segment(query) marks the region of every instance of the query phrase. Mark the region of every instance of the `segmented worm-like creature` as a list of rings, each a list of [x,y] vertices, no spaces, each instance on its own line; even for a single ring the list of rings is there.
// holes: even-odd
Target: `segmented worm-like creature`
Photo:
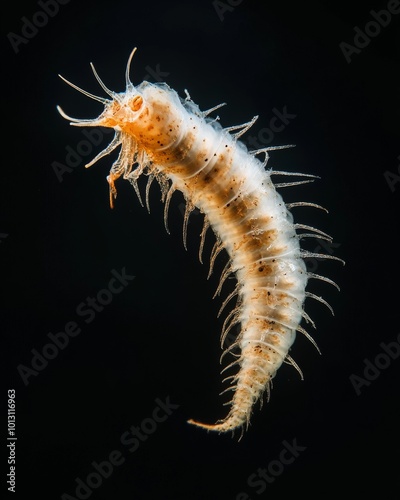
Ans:
[[[104,105],[104,109],[97,119],[83,120],[69,117],[58,107],[59,113],[77,127],[99,126],[114,128],[115,135],[111,143],[85,167],[90,166],[120,146],[120,152],[107,177],[110,189],[110,203],[112,208],[116,194],[115,182],[121,176],[131,182],[142,205],[142,200],[137,181],[142,174],[148,177],[145,202],[149,210],[149,188],[154,179],[159,183],[165,208],[165,224],[168,232],[167,215],[171,197],[176,190],[181,191],[186,201],[183,230],[185,248],[189,214],[196,208],[205,215],[200,244],[200,261],[207,229],[211,227],[216,237],[216,243],[210,257],[210,274],[218,254],[224,249],[230,258],[222,274],[216,294],[220,293],[224,282],[231,274],[235,274],[237,285],[221,306],[221,311],[235,296],[237,301],[225,320],[221,337],[221,347],[233,326],[240,325],[240,331],[235,341],[223,353],[232,353],[236,359],[222,371],[238,365],[237,373],[228,378],[233,395],[227,417],[213,425],[190,420],[191,423],[209,430],[225,432],[248,425],[254,404],[267,390],[268,398],[272,379],[283,362],[291,364],[301,373],[300,369],[289,353],[297,332],[303,333],[315,346],[314,340],[300,324],[302,320],[314,325],[304,308],[305,297],[312,297],[330,307],[324,299],[305,290],[309,278],[315,278],[337,286],[331,279],[307,271],[304,258],[311,257],[341,260],[335,256],[309,252],[300,248],[299,240],[306,237],[316,237],[331,241],[331,237],[318,229],[294,222],[290,209],[301,206],[323,207],[307,202],[286,204],[275,189],[313,181],[314,175],[267,170],[268,151],[290,146],[269,147],[250,152],[239,139],[254,123],[257,117],[242,125],[222,128],[217,119],[211,119],[208,115],[224,104],[202,112],[186,91],[186,98],[182,100],[167,84],[143,82],[135,88],[129,77],[131,61],[136,49],[130,55],[126,70],[126,91],[118,94],[106,87],[91,64],[94,75],[109,98],[98,97],[63,79],[70,86]],[[271,178],[276,174],[301,176],[303,180],[274,184]]]

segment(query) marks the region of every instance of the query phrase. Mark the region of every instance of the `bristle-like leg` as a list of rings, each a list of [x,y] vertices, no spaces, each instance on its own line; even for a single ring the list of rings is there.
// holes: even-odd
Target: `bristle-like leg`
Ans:
[[[238,295],[240,287],[239,288],[239,284],[236,284],[236,286],[234,289],[228,296],[224,301],[220,308],[219,313],[218,311],[217,317],[220,317],[224,309],[229,302],[232,298]]]
[[[230,260],[228,260],[224,268],[221,273],[220,280],[217,288],[214,294],[213,299],[219,295],[222,289],[222,287],[224,283],[228,277],[233,271],[231,264],[232,264]]]
[[[210,227],[210,224],[208,219],[205,215],[203,223],[203,227],[202,231],[200,235],[199,257],[199,260],[202,265],[203,263],[202,256],[204,247],[205,239],[207,231]]]
[[[236,140],[239,138],[251,128],[254,124],[258,118],[258,115],[256,115],[250,121],[243,124],[238,125],[225,128],[224,131],[229,132],[236,131],[234,130],[238,130],[240,131],[234,134],[233,135]]]
[[[170,234],[169,228],[168,225],[168,212],[172,196],[175,191],[175,188],[171,185],[167,193],[165,201],[164,210],[164,222],[165,228],[168,234]]]
[[[145,197],[146,205],[148,212],[149,213],[150,213],[150,209],[149,198],[150,188],[155,176],[154,174],[149,174],[148,179],[146,186]]]
[[[325,305],[330,311],[333,316],[334,316],[334,312],[333,309],[327,301],[326,301],[321,297],[314,294],[310,292],[306,291],[305,294],[306,297],[309,297],[314,299]]]
[[[221,103],[205,111],[201,111],[203,112],[201,113],[203,117],[207,117],[207,116],[215,111],[220,108],[226,105],[226,103]]]
[[[328,213],[328,210],[320,205],[314,203],[308,202],[294,202],[290,203],[287,203],[286,206],[290,211],[292,208],[301,207],[311,207],[315,208],[320,209]]]
[[[324,276],[319,275],[311,272],[308,272],[307,275],[310,278],[312,278],[327,282],[328,283],[335,287],[339,291],[340,291],[340,287],[332,280]]]
[[[85,168],[89,168],[102,158],[107,155],[108,155],[118,147],[122,143],[121,136],[120,132],[117,131],[112,141],[106,148],[93,158],[90,162],[85,165]]]
[[[289,364],[294,367],[299,374],[301,378],[301,380],[304,380],[304,376],[302,371],[299,366],[290,355],[287,355],[284,361],[285,363]]]
[[[344,266],[346,262],[342,259],[338,257],[328,254],[323,254],[315,252],[311,252],[303,250],[302,250],[300,254],[302,258],[315,258],[337,260],[335,261],[341,262]]]
[[[207,278],[208,280],[212,274],[215,261],[220,252],[224,249],[224,245],[223,245],[222,241],[218,240],[215,243],[211,253],[210,260],[210,265],[209,272]]]
[[[308,180],[301,181],[297,181],[282,183],[275,183],[275,187],[278,189],[287,187],[291,187],[301,185],[310,183],[314,182],[314,179],[310,179]]]
[[[183,242],[185,250],[187,250],[187,229],[188,225],[189,217],[191,213],[195,208],[193,204],[188,201],[187,200],[186,204],[184,216],[183,229]]]
[[[311,231],[317,235],[319,235],[323,237],[325,239],[329,241],[332,241],[332,237],[324,232],[308,225],[296,223],[294,226],[296,230],[298,229],[302,229]]]
[[[317,344],[310,334],[302,327],[300,326],[301,325],[297,326],[296,330],[301,333],[311,342],[318,352],[320,354],[321,354],[320,350]]]

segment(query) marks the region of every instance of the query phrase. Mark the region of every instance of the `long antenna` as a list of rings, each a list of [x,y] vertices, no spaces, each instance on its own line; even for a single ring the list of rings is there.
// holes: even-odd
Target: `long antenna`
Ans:
[[[131,90],[135,87],[134,86],[131,81],[129,76],[130,72],[131,62],[135,53],[137,49],[137,47],[135,47],[132,51],[128,59],[125,75],[126,85],[126,90]]]
[[[103,90],[111,97],[113,98],[111,99],[119,100],[117,94],[106,87],[106,86],[101,79],[96,71],[94,66],[93,63],[90,63],[90,65],[95,77]]]
[[[97,96],[86,91],[74,84],[69,81],[59,74],[58,76],[66,83],[73,88],[86,96],[103,104],[106,104],[110,102],[110,100]]]

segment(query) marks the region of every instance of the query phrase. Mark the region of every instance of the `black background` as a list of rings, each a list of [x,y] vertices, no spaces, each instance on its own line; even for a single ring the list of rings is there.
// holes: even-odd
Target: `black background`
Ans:
[[[382,497],[398,496],[399,400],[399,360],[393,360],[358,396],[349,377],[362,376],[366,360],[373,361],[382,351],[381,342],[395,342],[399,334],[399,182],[389,185],[387,172],[400,176],[399,119],[399,14],[348,63],[339,44],[353,42],[355,25],[362,29],[372,18],[369,10],[386,8],[388,2],[264,2],[245,0],[219,15],[212,2],[69,1],[16,53],[6,35],[21,33],[23,15],[31,19],[40,8],[37,2],[14,2],[2,16],[2,123],[3,147],[0,226],[2,371],[2,438],[6,437],[6,389],[15,388],[17,405],[17,498],[62,498],[64,492],[76,499],[76,477],[84,481],[93,470],[92,462],[106,461],[113,450],[122,451],[125,461],[90,494],[92,499],[214,499],[267,498],[296,493],[316,497],[347,492],[360,495],[376,486]],[[211,300],[219,279],[217,271],[206,281],[208,266],[197,260],[201,216],[192,215],[186,252],[182,244],[182,196],[175,194],[170,209],[170,236],[164,229],[159,187],[151,187],[151,214],[141,207],[131,186],[120,180],[115,210],[109,209],[106,177],[115,154],[85,171],[84,164],[109,143],[110,133],[70,172],[58,179],[51,164],[65,161],[67,145],[74,149],[85,137],[57,114],[57,103],[72,116],[87,118],[98,116],[102,105],[75,92],[58,78],[58,73],[92,93],[103,95],[88,66],[91,60],[108,87],[123,92],[126,60],[134,45],[138,47],[132,66],[132,82],[154,81],[154,71],[183,97],[185,87],[202,110],[227,101],[228,106],[218,111],[224,126],[242,123],[257,114],[261,116],[247,136],[255,136],[268,126],[276,108],[297,116],[267,145],[297,144],[295,148],[271,153],[270,168],[316,174],[322,178],[309,185],[282,189],[285,201],[308,200],[327,207],[329,214],[305,208],[295,210],[295,219],[333,234],[335,244],[327,250],[346,260],[346,267],[334,261],[311,261],[308,266],[338,282],[341,293],[326,283],[310,282],[309,290],[322,295],[335,309],[335,317],[320,303],[307,299],[306,310],[318,324],[314,335],[322,356],[300,335],[290,352],[305,374],[302,382],[294,369],[284,365],[277,374],[270,402],[254,412],[250,428],[240,442],[228,435],[209,434],[186,423],[189,417],[212,423],[225,416],[227,396],[221,396],[219,333],[224,319],[216,317],[222,299]],[[31,364],[32,349],[43,350],[49,332],[58,333],[69,321],[77,321],[82,331],[25,386],[16,367]],[[77,305],[106,287],[113,274],[123,268],[136,278],[88,324],[76,312]],[[119,441],[122,434],[152,415],[156,397],[180,406],[132,453]],[[278,458],[285,440],[306,448],[260,493],[247,482],[249,477]],[[6,447],[4,439],[1,489],[6,491]],[[214,240],[209,234],[204,255],[209,254]],[[304,246],[312,251],[319,243],[307,241]],[[223,269],[224,256],[220,256],[215,271]]]

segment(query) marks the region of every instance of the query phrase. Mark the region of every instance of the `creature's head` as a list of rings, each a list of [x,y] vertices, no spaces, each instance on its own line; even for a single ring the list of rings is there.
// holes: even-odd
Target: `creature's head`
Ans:
[[[121,145],[119,156],[112,166],[107,178],[110,188],[110,201],[111,207],[116,196],[115,182],[121,175],[132,183],[138,194],[137,181],[138,177],[152,164],[162,164],[166,161],[174,161],[172,153],[168,150],[169,146],[175,144],[181,136],[182,111],[183,107],[176,93],[171,91],[166,84],[152,84],[148,82],[143,82],[136,88],[129,79],[131,61],[136,51],[136,47],[130,54],[125,72],[126,88],[124,92],[118,93],[107,88],[98,75],[93,65],[91,67],[95,76],[101,87],[110,98],[105,98],[94,95],[84,90],[60,76],[66,83],[86,96],[103,104],[104,108],[101,114],[95,119],[79,119],[70,117],[57,105],[58,112],[74,126],[82,127],[97,126],[113,128],[115,132],[114,138],[110,144],[85,166],[89,167]]]
[[[136,181],[146,165],[144,161],[139,168],[132,171],[133,164],[137,161],[137,146],[134,135],[130,135],[137,125],[141,123],[140,117],[148,114],[142,93],[130,82],[129,74],[131,62],[136,49],[135,47],[129,57],[125,73],[126,85],[125,92],[121,93],[114,92],[107,88],[98,75],[92,63],[91,67],[95,76],[103,90],[109,95],[111,99],[99,97],[84,90],[59,75],[62,80],[72,87],[88,97],[105,105],[103,111],[96,119],[77,119],[69,116],[57,105],[58,111],[65,119],[69,120],[71,125],[80,127],[99,126],[113,128],[116,133],[111,143],[92,160],[85,165],[87,169],[101,158],[115,150],[120,145],[121,150],[117,160],[113,164],[107,179],[110,189],[110,204],[112,208],[116,195],[115,180],[122,175],[131,181],[138,193]]]
[[[113,128],[117,130],[121,129],[125,123],[131,123],[136,120],[143,110],[144,102],[143,97],[139,91],[134,86],[130,80],[129,75],[131,62],[137,48],[134,48],[128,60],[125,77],[126,81],[126,88],[125,92],[121,93],[114,92],[107,88],[98,75],[92,63],[90,64],[93,72],[102,89],[112,98],[108,99],[94,95],[82,89],[59,75],[62,80],[72,87],[90,98],[102,103],[105,106],[103,111],[96,119],[78,119],[70,117],[62,110],[60,106],[57,106],[59,113],[65,118],[70,121],[71,125],[83,127],[90,126],[101,126]]]

